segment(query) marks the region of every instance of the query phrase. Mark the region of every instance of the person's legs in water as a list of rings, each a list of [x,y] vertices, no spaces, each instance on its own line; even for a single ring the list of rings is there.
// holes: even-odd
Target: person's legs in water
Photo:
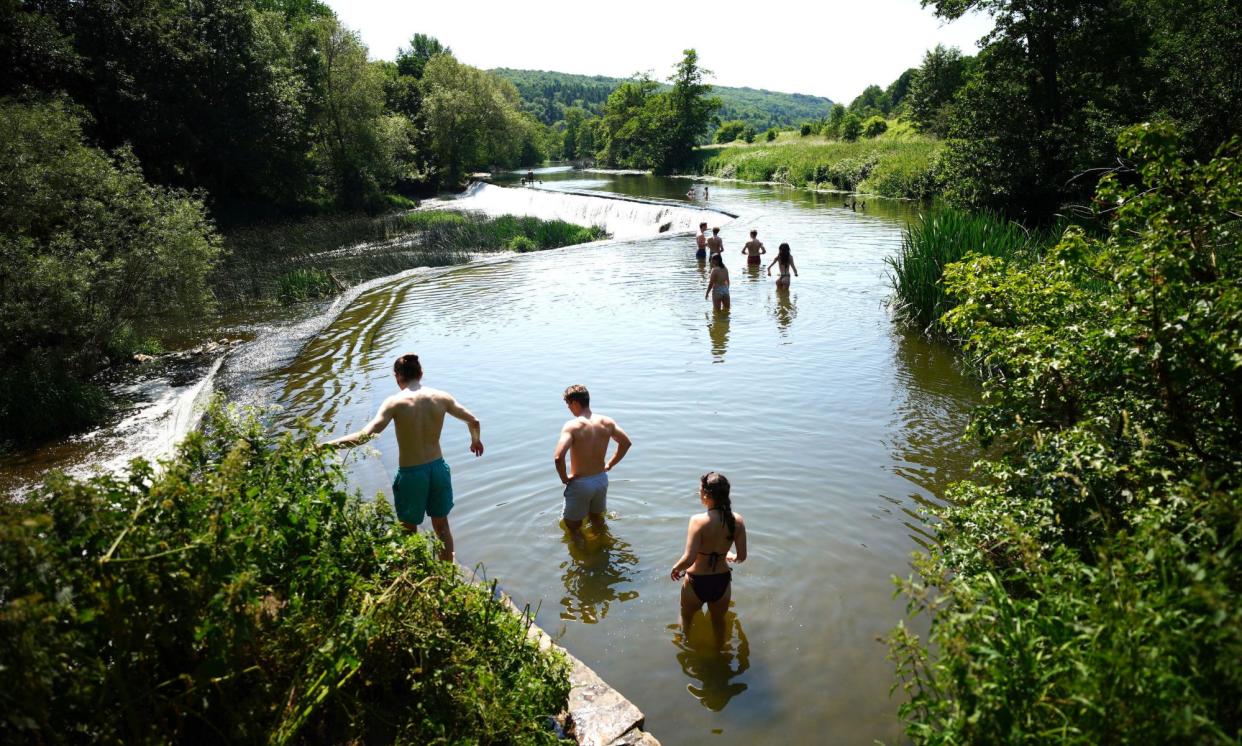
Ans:
[[[718,649],[723,647],[727,638],[727,623],[726,614],[728,610],[731,597],[731,583],[721,598],[707,604]]]
[[[684,634],[688,641],[692,624],[695,616],[703,605],[703,603],[694,592],[690,586],[689,578],[683,578],[680,599],[680,605],[679,620]]]

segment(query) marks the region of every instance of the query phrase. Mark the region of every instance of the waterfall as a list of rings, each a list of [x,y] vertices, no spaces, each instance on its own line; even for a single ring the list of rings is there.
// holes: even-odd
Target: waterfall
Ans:
[[[719,211],[684,205],[672,202],[661,202],[602,194],[598,195],[531,188],[508,188],[479,182],[455,200],[435,205],[482,213],[492,217],[506,214],[535,217],[546,220],[559,220],[581,225],[599,225],[615,238],[636,238],[658,234],[665,225],[665,231],[684,232],[696,230],[700,221],[715,226],[732,219],[733,215]]]

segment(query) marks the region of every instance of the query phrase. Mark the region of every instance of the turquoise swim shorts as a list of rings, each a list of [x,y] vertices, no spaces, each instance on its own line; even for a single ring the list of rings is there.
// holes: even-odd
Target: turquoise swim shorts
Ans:
[[[423,522],[425,514],[435,518],[447,517],[453,506],[453,497],[450,470],[445,460],[441,458],[424,464],[399,468],[392,483],[396,514],[402,522],[417,526]]]

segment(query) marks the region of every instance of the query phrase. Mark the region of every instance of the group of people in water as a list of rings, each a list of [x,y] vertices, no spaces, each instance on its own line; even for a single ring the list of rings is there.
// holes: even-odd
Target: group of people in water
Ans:
[[[399,450],[398,469],[391,484],[396,517],[407,530],[416,532],[427,516],[441,544],[440,559],[454,560],[454,541],[447,518],[454,504],[450,469],[444,459],[439,439],[446,414],[466,423],[470,436],[470,451],[477,457],[484,453],[479,419],[446,392],[422,385],[423,369],[417,354],[404,354],[395,360],[393,370],[398,392],[386,398],[373,419],[359,431],[327,442],[326,446],[340,448],[362,445],[393,423]],[[695,615],[706,603],[718,643],[723,644],[726,628],[726,614],[731,597],[731,565],[745,561],[747,555],[746,528],[742,515],[732,510],[729,479],[715,471],[700,476],[698,498],[705,511],[690,517],[683,554],[669,571],[671,579],[681,582],[680,623],[687,636]],[[564,486],[561,518],[572,542],[584,548],[583,523],[588,520],[598,530],[603,530],[607,506],[608,476],[630,449],[631,439],[614,419],[592,411],[589,391],[583,385],[571,385],[562,395],[571,416],[561,429],[553,454],[556,473]],[[610,443],[617,444],[611,458],[607,458]]]
[[[702,222],[696,237],[696,258],[701,261],[707,261],[711,269],[704,298],[710,297],[715,311],[730,310],[729,274],[723,260],[724,249],[719,227],[712,227],[710,236],[707,235],[707,222]],[[773,267],[778,267],[779,273],[776,283],[778,290],[789,289],[792,275],[797,276],[798,272],[788,243],[781,243],[776,257],[767,267],[767,275],[771,276]],[[752,229],[749,234],[751,239],[745,243],[741,251],[747,258],[747,266],[757,268],[762,266],[762,256],[767,253],[765,246],[758,239],[758,230]]]

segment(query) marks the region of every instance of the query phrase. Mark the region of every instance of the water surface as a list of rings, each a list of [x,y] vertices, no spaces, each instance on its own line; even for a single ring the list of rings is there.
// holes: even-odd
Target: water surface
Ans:
[[[888,289],[882,258],[895,252],[911,205],[870,200],[859,212],[841,207],[841,197],[772,188],[712,184],[710,205],[742,217],[719,216],[732,280],[732,314],[717,317],[704,299],[705,271],[693,258],[694,240],[685,233],[595,244],[406,276],[365,291],[287,367],[268,376],[267,384],[290,416],[307,416],[337,435],[363,426],[394,387],[390,364],[402,352],[418,352],[424,363],[426,384],[451,391],[483,421],[484,458],[470,456],[466,428],[450,420],[443,443],[454,477],[456,505],[451,517],[460,562],[483,565],[519,603],[538,607],[538,623],[645,711],[648,728],[666,744],[765,742],[799,744],[895,742],[902,740],[885,646],[878,642],[903,615],[889,578],[908,573],[908,558],[928,533],[917,514],[971,458],[958,439],[976,392],[954,367],[950,352],[895,329],[883,305]],[[698,476],[709,469],[726,473],[750,531],[750,559],[736,570],[729,646],[719,654],[675,632],[678,586],[667,577],[683,546],[687,519],[697,509]],[[609,532],[584,553],[571,551],[558,524],[561,492],[551,453],[566,412],[560,392],[574,382],[589,386],[594,410],[617,418],[635,445],[611,476]],[[646,176],[545,172],[543,187],[683,200],[690,182]],[[800,272],[789,293],[778,293],[766,274],[746,270],[739,248],[753,227],[772,252],[782,240],[791,243]],[[348,474],[364,494],[387,493],[397,457],[395,441],[387,432],[369,453],[351,454]]]

